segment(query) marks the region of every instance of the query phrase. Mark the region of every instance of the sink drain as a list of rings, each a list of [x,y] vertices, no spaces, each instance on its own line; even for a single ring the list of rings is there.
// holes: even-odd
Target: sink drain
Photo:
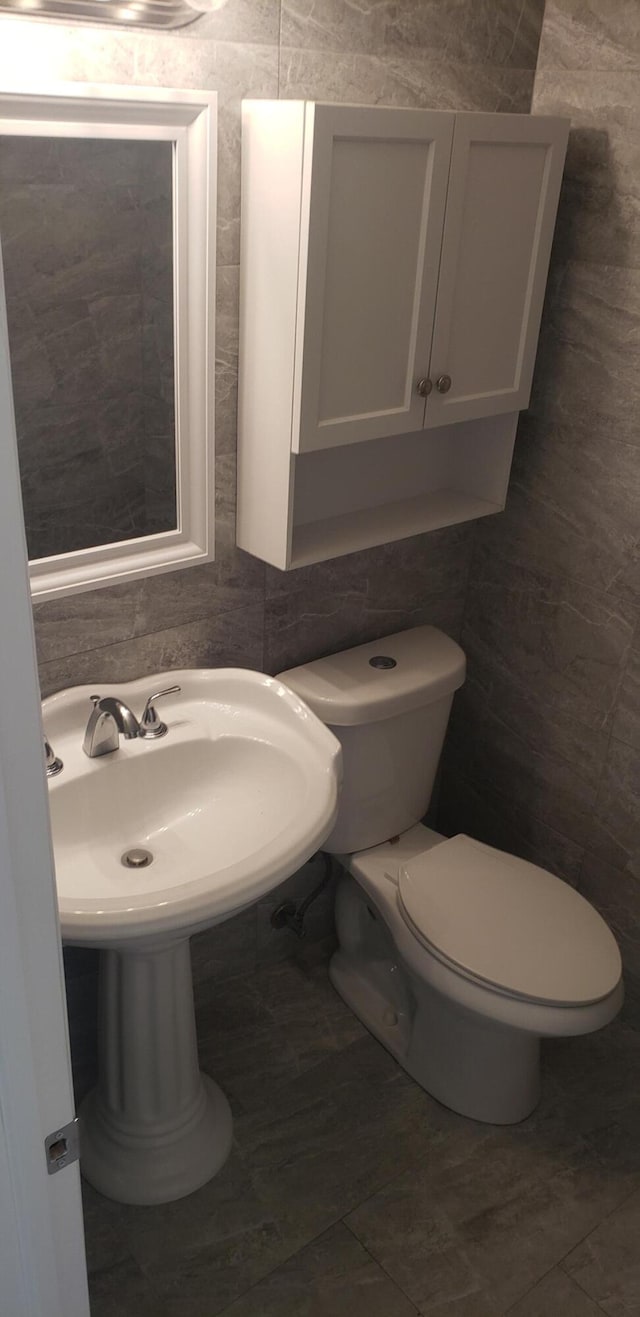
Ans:
[[[121,863],[126,867],[136,869],[146,867],[152,863],[154,858],[153,853],[144,848],[133,848],[124,852],[121,858]]]

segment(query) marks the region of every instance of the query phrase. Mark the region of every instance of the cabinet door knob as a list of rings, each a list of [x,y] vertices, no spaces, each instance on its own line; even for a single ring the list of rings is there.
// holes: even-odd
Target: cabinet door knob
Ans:
[[[432,381],[426,377],[421,377],[416,384],[416,390],[419,396],[426,398],[432,390]]]
[[[450,375],[443,374],[436,380],[436,387],[439,393],[444,394],[450,390],[452,382]]]

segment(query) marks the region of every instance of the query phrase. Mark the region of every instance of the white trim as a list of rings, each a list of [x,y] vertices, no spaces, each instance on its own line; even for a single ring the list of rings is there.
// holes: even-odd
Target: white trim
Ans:
[[[0,90],[0,133],[172,141],[174,148],[174,305],[175,309],[177,530],[37,560],[30,564],[31,590],[33,597],[52,598],[212,560],[214,556],[214,430],[216,145],[217,93],[167,89],[62,83],[39,90],[8,86]]]
[[[54,1176],[47,1175],[44,1136],[74,1116],[57,905],[43,761],[41,719],[12,403],[2,275],[0,266],[0,614],[2,621],[0,668],[0,1189],[2,1309],[13,1317],[89,1317],[78,1165],[71,1165]]]

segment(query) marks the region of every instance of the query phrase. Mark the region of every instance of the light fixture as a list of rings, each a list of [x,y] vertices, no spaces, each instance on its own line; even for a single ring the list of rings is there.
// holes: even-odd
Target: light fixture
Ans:
[[[83,22],[168,29],[184,26],[197,20],[201,12],[222,8],[228,0],[148,0],[94,0],[0,0],[0,13],[9,13],[15,16],[59,19],[79,23]]]
[[[225,7],[229,0],[186,0],[186,3],[192,8],[200,13],[217,11]]]

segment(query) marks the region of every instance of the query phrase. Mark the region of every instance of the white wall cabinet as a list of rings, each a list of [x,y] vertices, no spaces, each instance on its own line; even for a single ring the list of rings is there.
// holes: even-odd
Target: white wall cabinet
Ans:
[[[504,504],[518,411],[528,402],[568,131],[567,120],[513,115],[455,113],[291,102],[249,101],[243,105],[243,139],[238,544],[283,569],[501,509]]]

